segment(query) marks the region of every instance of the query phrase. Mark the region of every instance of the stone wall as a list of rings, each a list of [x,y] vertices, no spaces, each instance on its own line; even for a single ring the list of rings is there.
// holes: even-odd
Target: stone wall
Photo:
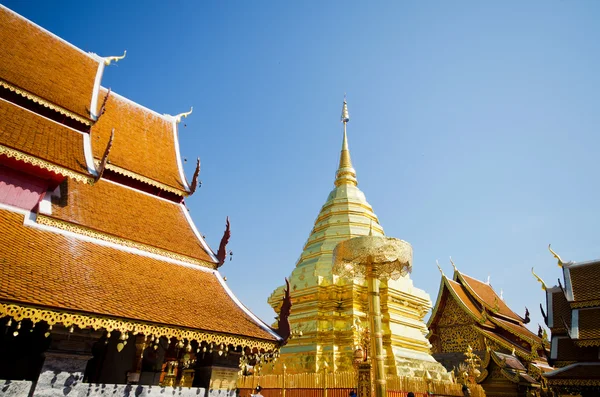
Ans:
[[[82,373],[55,372],[47,371],[41,374],[37,383],[29,381],[18,381],[0,380],[0,397],[128,397],[236,397],[236,390],[211,390],[207,393],[204,388],[192,388],[110,384],[94,384],[82,383]]]

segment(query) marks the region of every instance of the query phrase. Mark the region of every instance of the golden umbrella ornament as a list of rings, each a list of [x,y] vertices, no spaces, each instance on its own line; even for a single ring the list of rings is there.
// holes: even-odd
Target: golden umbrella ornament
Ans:
[[[380,295],[380,280],[397,279],[409,273],[412,269],[412,246],[408,243],[399,239],[382,236],[374,236],[370,235],[353,238],[339,243],[335,248],[333,254],[333,273],[343,278],[352,279],[366,280],[369,298],[369,313],[370,327],[372,331],[371,344],[371,364],[374,369],[375,381],[375,397],[386,397],[387,391],[384,364],[383,335],[381,318]]]

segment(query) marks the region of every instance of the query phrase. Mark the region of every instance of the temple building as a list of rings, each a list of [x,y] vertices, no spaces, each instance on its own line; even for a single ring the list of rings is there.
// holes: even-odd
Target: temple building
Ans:
[[[549,345],[544,331],[540,329],[537,335],[524,326],[530,321],[527,309],[523,318],[508,307],[501,296],[496,293],[489,282],[483,282],[460,272],[453,264],[454,268],[453,278],[449,278],[440,270],[442,274],[437,300],[428,323],[429,332],[428,337],[432,345],[433,356],[449,370],[453,370],[459,381],[465,381],[468,376],[483,387],[488,397],[504,396],[550,395],[542,374],[553,369],[548,364]],[[464,358],[471,352],[477,356],[469,369]]]
[[[79,382],[210,387],[216,370],[237,374],[239,363],[275,356],[282,338],[241,304],[226,284],[218,269],[225,260],[229,226],[217,254],[208,246],[192,219],[184,201],[195,192],[200,164],[190,182],[183,170],[178,141],[178,123],[190,113],[163,116],[101,86],[104,69],[123,57],[102,57],[81,50],[0,4],[0,222],[0,379],[37,381],[41,374],[50,373],[50,379],[63,372],[79,375]]]
[[[332,252],[338,243],[353,237],[370,235],[381,236],[385,233],[363,192],[359,189],[355,170],[351,160],[346,129],[349,118],[346,101],[344,101],[342,115],[344,126],[341,153],[333,188],[319,213],[302,252],[289,279],[293,307],[289,319],[292,331],[291,339],[281,350],[281,362],[286,364],[288,372],[303,373],[313,373],[321,371],[343,371],[351,369],[358,350],[368,348],[363,339],[364,332],[369,322],[367,318],[368,308],[367,289],[364,281],[355,279],[350,281],[332,274]],[[381,282],[381,308],[384,332],[385,367],[388,374],[421,377],[427,372],[436,379],[448,379],[450,374],[430,356],[430,344],[425,337],[427,329],[423,319],[432,306],[428,294],[414,286],[410,276],[406,275],[395,281]],[[284,292],[283,286],[274,290],[268,301],[275,311],[279,313]]]
[[[578,394],[584,397],[600,395],[600,260],[596,260],[584,262],[564,262],[556,253],[552,252],[562,270],[563,281],[558,280],[558,286],[549,287],[538,277],[546,294],[546,311],[541,307],[545,322],[551,331],[551,345],[549,361],[557,370],[543,374],[549,385],[560,394],[569,395]]]

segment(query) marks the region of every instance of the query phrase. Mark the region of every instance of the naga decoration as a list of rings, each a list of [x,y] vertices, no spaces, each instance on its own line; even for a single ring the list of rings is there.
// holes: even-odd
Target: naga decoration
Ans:
[[[221,267],[224,264],[227,254],[226,248],[231,236],[230,227],[230,222],[228,216],[226,219],[226,228],[221,240],[217,254],[217,258],[218,262],[217,268]]]
[[[539,338],[542,338],[543,332],[541,325],[538,324],[538,330],[537,334]]]
[[[289,316],[291,312],[292,303],[291,300],[290,287],[289,280],[285,277],[286,287],[284,292],[284,296],[282,300],[282,304],[280,309],[278,323],[278,328],[274,331],[283,338],[282,345],[286,344],[291,334],[291,328],[289,320]]]
[[[101,160],[97,171],[98,175],[96,176],[95,181],[99,181],[102,176],[105,170],[108,161],[108,157],[113,144],[114,136],[114,129],[113,127],[108,143]]]
[[[541,313],[544,319],[545,324],[548,325],[548,317],[544,311],[544,310],[541,303],[540,302],[540,307]]]
[[[108,100],[111,93],[111,88],[109,88],[105,97],[102,104],[97,116],[96,121],[96,123],[105,112],[106,110],[106,105]]]
[[[552,255],[556,258],[558,262],[558,266],[562,268],[564,264],[564,263],[560,256],[555,252],[551,249],[551,243],[550,245],[549,243],[548,248]]]
[[[119,56],[115,56],[103,57],[105,66],[109,66],[114,60],[115,63],[125,58],[126,56],[126,51],[125,49],[123,55]]]
[[[546,291],[547,289],[547,287],[543,280],[534,272],[534,268],[532,266],[531,271],[533,275],[541,285],[542,290]]]
[[[523,323],[526,324],[528,324],[530,321],[530,314],[527,307],[525,307],[525,315]]]
[[[198,185],[198,179],[200,171],[200,159],[198,156],[197,161],[196,168],[193,175],[190,187],[190,195],[193,195],[197,189]]]

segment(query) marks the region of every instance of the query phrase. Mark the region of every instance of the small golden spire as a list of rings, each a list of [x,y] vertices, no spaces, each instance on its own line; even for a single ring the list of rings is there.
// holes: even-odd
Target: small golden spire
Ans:
[[[562,268],[564,263],[560,256],[551,249],[551,243],[550,245],[549,243],[548,248],[551,253],[558,261],[558,266]]]
[[[125,50],[122,56],[114,56],[104,57],[104,63],[107,67],[108,66],[114,61],[115,63],[122,59],[124,59],[126,56],[126,50]]]
[[[373,236],[373,223],[372,218],[370,221],[369,236]]]
[[[339,167],[336,174],[335,186],[347,184],[357,186],[356,173],[352,165],[347,139],[347,122],[350,120],[345,96],[344,99],[341,117],[344,127],[342,148],[340,158]]]
[[[537,281],[541,283],[542,288],[545,292],[547,289],[547,287],[543,280],[534,272],[534,268],[532,266],[531,271],[533,275],[537,280]]]

